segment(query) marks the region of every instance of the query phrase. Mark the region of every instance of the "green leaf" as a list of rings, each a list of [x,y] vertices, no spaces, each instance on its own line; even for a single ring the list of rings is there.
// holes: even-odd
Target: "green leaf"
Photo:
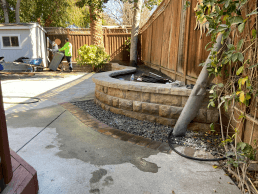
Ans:
[[[239,52],[238,55],[238,60],[242,62],[244,61],[244,57],[242,53]]]
[[[239,149],[244,150],[247,144],[243,142],[239,142],[237,145],[237,149],[241,148]]]
[[[236,62],[236,61],[238,58],[238,53],[234,53],[232,57],[232,61],[235,62]]]
[[[230,21],[231,23],[231,25],[235,25],[241,23],[243,23],[243,18],[239,16],[233,16]]]
[[[225,86],[224,85],[223,83],[220,83],[216,85],[221,88]]]
[[[256,38],[257,34],[257,32],[254,28],[252,31],[252,34],[253,38]]]
[[[251,98],[251,96],[248,92],[246,95],[246,100],[252,99]]]
[[[238,30],[241,34],[242,33],[245,27],[245,23],[243,23],[238,26]]]
[[[257,62],[257,64],[250,66],[249,69],[251,69],[257,66],[258,64]]]
[[[210,101],[209,105],[212,105],[210,106],[215,107],[215,105],[214,101]]]
[[[236,75],[239,75],[243,72],[244,66],[242,66],[237,70]]]
[[[255,10],[250,13],[245,16],[249,17],[250,16],[258,13],[257,10]]]
[[[183,8],[185,11],[189,6],[190,8],[191,2],[187,1],[186,1],[186,3]]]
[[[230,0],[226,0],[225,7],[225,8],[229,8],[228,7],[230,3]]]
[[[243,45],[244,41],[244,39],[242,39],[238,42],[237,47],[238,52],[239,51]]]
[[[241,115],[237,118],[239,119],[246,118],[245,114],[241,113]]]
[[[215,129],[214,124],[215,123],[211,123],[210,126],[212,132],[215,132],[214,127]]]

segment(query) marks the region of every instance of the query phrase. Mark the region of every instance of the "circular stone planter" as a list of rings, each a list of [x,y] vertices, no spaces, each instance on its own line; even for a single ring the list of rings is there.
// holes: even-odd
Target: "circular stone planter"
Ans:
[[[123,66],[116,63],[111,63],[109,68],[111,71],[95,74],[92,79],[96,85],[95,90],[95,103],[101,106],[105,110],[110,111],[117,114],[121,114],[126,116],[140,120],[145,120],[158,123],[165,125],[174,126],[192,90],[185,87],[172,87],[168,84],[157,84],[141,82],[125,81],[112,78],[114,76],[136,72],[136,68],[134,67]],[[205,131],[210,130],[209,124],[218,122],[219,116],[218,110],[215,108],[207,108],[209,101],[209,94],[207,90],[207,94],[197,115],[193,122],[188,125],[188,129],[193,130],[200,130]]]

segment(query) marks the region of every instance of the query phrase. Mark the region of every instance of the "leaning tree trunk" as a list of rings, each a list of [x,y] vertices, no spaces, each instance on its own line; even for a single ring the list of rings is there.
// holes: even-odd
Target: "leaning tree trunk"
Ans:
[[[134,3],[134,11],[133,22],[131,34],[131,40],[130,57],[130,65],[132,66],[136,66],[137,64],[137,44],[138,40],[139,26],[140,22],[141,12],[143,1],[144,0],[138,0],[138,1]]]
[[[9,23],[9,17],[7,5],[6,0],[1,0],[2,2],[2,6],[4,13],[4,15],[5,23]]]
[[[102,10],[92,9],[90,6],[90,21],[91,27],[90,25],[91,33],[91,45],[93,45],[100,46],[104,48],[103,36],[102,25]]]
[[[206,60],[205,65],[202,69],[202,70],[190,95],[185,106],[184,106],[183,110],[178,119],[173,131],[173,135],[177,137],[178,136],[184,136],[186,132],[188,124],[196,117],[201,105],[201,104],[203,100],[206,95],[206,91],[207,85],[209,85],[213,79],[214,75],[209,76],[209,74],[207,70],[207,64],[211,63],[211,61],[210,57],[212,52],[215,51],[219,51],[222,46],[221,41],[222,37],[221,33],[217,38],[216,43],[210,53],[207,59]]]
[[[16,7],[16,14],[15,12],[16,23],[20,23],[19,13],[20,9],[20,4],[21,0],[17,0]]]

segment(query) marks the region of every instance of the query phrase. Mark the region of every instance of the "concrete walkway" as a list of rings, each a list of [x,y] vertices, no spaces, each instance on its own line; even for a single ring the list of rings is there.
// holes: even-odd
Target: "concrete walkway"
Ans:
[[[77,76],[73,76],[62,79],[53,79],[48,87],[43,80],[27,80],[16,82],[2,81],[3,91],[4,96],[38,96],[42,101],[33,104],[12,106],[6,104],[6,114],[10,147],[38,171],[39,194],[106,194],[169,194],[173,193],[178,194],[208,194],[213,193],[234,194],[241,193],[228,177],[223,170],[212,168],[213,162],[199,162],[186,159],[181,157],[175,153],[164,149],[164,144],[152,147],[138,145],[129,138],[122,140],[106,133],[100,133],[92,120],[67,102],[94,98],[95,85],[91,80],[92,74],[78,74]],[[30,87],[34,82],[38,82],[35,88]],[[10,87],[18,87],[17,92]]]

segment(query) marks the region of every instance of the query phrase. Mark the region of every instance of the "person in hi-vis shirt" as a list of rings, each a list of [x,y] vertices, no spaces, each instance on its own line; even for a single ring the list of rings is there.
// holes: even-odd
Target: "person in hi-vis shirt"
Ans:
[[[72,71],[72,69],[73,69],[71,60],[72,54],[72,44],[70,43],[68,38],[66,38],[65,41],[65,45],[60,49],[58,50],[60,51],[64,50],[65,52],[65,56],[67,60],[67,61],[69,64],[69,70]]]

